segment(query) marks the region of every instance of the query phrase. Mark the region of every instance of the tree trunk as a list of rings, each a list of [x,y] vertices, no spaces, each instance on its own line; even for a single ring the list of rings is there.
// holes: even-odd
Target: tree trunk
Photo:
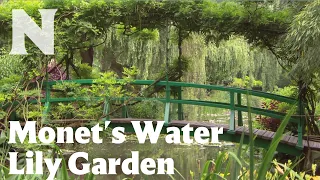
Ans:
[[[316,97],[311,87],[301,80],[298,82],[299,92],[299,99],[302,100],[303,105],[304,103],[304,108],[305,108],[307,112],[305,120],[306,122],[306,126],[308,130],[308,134],[317,135],[319,135],[320,134],[319,129],[316,124],[315,121],[316,121],[315,117],[316,101]]]
[[[179,74],[180,78],[179,78],[181,82],[181,78],[183,74],[182,73],[182,43],[183,39],[182,34],[181,30],[182,32],[181,28],[179,28],[178,33],[178,51],[179,49],[178,58],[178,64]]]
[[[86,49],[81,49],[80,52],[81,58],[82,56],[81,64],[84,64],[85,63],[92,67],[93,63],[94,50],[92,46]]]

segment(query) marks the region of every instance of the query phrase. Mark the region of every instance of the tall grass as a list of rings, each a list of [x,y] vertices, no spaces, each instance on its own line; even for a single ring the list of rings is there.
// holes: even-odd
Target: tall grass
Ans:
[[[254,149],[254,140],[255,138],[253,133],[252,120],[250,105],[250,96],[247,96],[248,108],[249,106],[248,115],[249,139],[249,146],[244,145],[244,132],[242,132],[239,144],[239,147],[235,153],[231,151],[223,152],[219,153],[216,159],[214,160],[207,161],[204,167],[203,171],[201,175],[201,180],[229,179],[235,180],[239,179],[244,180],[250,179],[251,180],[263,180],[267,179],[267,174],[273,177],[269,179],[282,179],[280,180],[288,179],[288,175],[293,173],[295,171],[292,170],[301,160],[292,165],[293,164],[283,164],[272,161],[277,148],[281,140],[286,127],[291,117],[294,113],[296,109],[294,104],[290,109],[275,133],[275,135],[271,142],[269,147],[264,155],[262,162],[258,164],[260,165],[255,164]],[[272,164],[282,173],[275,173],[273,174],[269,172]],[[249,164],[244,157],[243,152],[247,152],[249,149]],[[295,173],[294,178],[300,179],[303,177]],[[225,171],[222,171],[222,162],[225,166]],[[230,171],[230,165],[233,168]]]
[[[6,142],[6,137],[2,134],[5,134],[3,130],[0,136],[0,147],[4,145],[4,148],[0,148],[0,179],[3,180],[34,180],[47,179],[48,177],[48,173],[40,174],[24,175],[26,174],[9,174],[9,170],[7,166],[6,165],[7,156],[10,149],[9,145]],[[85,175],[84,178],[76,177],[72,176],[74,175],[69,175],[67,165],[61,150],[57,145],[53,144],[52,145],[53,148],[60,158],[62,158],[62,165],[59,169],[56,175],[55,179],[60,180],[94,180],[95,178],[93,174],[91,173]],[[24,165],[24,161],[21,161],[21,159],[18,162],[18,166],[23,167]],[[23,156],[22,158],[25,158],[23,153],[22,153],[18,155],[20,156],[19,157]]]
[[[261,167],[260,167],[258,175],[257,180],[264,180],[266,176],[266,174],[271,165],[271,162],[274,156],[274,152],[276,151],[277,147],[281,140],[284,132],[285,128],[289,122],[290,118],[294,113],[296,109],[294,105],[287,114],[281,123],[277,130],[273,139],[272,140],[269,148],[263,159]]]

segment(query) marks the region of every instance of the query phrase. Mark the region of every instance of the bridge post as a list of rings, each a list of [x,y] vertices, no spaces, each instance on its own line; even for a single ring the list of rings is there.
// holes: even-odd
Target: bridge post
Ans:
[[[183,113],[182,104],[180,103],[178,103],[178,120],[183,120],[184,118],[183,117]],[[181,86],[179,87],[178,88],[178,100],[182,100],[182,90]]]
[[[234,92],[232,91],[230,91],[230,113],[229,128],[228,132],[234,134],[235,132],[235,107],[234,96]]]
[[[42,118],[41,119],[42,123],[47,123],[48,121],[47,122],[48,118],[48,113],[50,109],[50,102],[48,101],[49,102],[45,102],[44,109],[44,111],[42,113]]]
[[[48,113],[50,109],[50,98],[51,92],[50,94],[51,87],[49,86],[48,79],[48,73],[46,73],[46,83],[45,92],[46,90],[45,94],[46,98],[45,96],[45,102],[44,111],[42,112],[42,116],[41,120],[43,124],[44,123],[48,120]]]
[[[122,108],[122,118],[127,118],[127,106],[124,104],[126,99],[124,96],[124,99],[121,100],[121,104],[123,105]]]
[[[239,111],[238,109],[238,126],[243,126],[243,124],[242,111]],[[237,93],[237,105],[241,106],[241,93]]]
[[[110,110],[109,102],[109,98],[107,97],[106,97],[104,102],[104,106],[103,115],[107,116],[102,119],[104,121],[110,120],[110,116],[108,115]]]
[[[166,89],[166,97],[165,110],[164,119],[165,125],[168,125],[170,122],[170,88],[169,83],[167,80]]]
[[[170,103],[166,102],[168,103],[165,103],[165,112],[164,117],[165,125],[168,125],[170,122]]]

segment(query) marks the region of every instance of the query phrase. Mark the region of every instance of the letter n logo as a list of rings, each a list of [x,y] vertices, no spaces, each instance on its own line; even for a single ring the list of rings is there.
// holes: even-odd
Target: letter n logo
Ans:
[[[13,9],[12,12],[12,48],[10,54],[19,54],[23,55],[28,54],[25,48],[25,35],[29,37],[33,42],[44,54],[49,55],[54,55],[54,17],[57,9],[40,9],[39,11],[41,15],[42,21],[42,29],[32,20],[24,10],[20,9]]]

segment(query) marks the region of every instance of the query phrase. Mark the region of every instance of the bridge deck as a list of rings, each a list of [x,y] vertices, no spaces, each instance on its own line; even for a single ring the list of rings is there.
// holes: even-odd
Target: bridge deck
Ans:
[[[214,124],[214,123],[207,122],[203,122],[183,121],[171,121],[170,126],[182,127],[188,124],[189,122],[191,127],[205,127],[209,128],[214,127],[223,127],[225,134],[229,129],[229,125]],[[267,130],[253,129],[253,135],[266,140],[270,140],[270,141],[274,138],[275,134],[275,132],[269,131]],[[292,146],[296,146],[297,145],[298,137],[289,135],[284,135],[281,141],[281,142]],[[247,127],[242,126],[240,127],[236,127],[235,132],[237,134],[242,134],[243,130],[245,135],[249,135],[249,128]],[[319,142],[311,140],[309,142],[309,148],[315,150],[320,150],[320,142]],[[308,147],[308,141],[303,139],[303,143],[304,147]]]
[[[209,128],[214,127],[223,127],[224,134],[225,133],[229,133],[227,132],[229,129],[229,125],[210,123],[212,122],[202,122],[192,121],[178,120],[174,120],[170,122],[169,126],[172,126],[181,128],[188,124],[192,127],[205,127]],[[255,129],[253,131],[254,136],[258,136],[257,137],[265,140],[270,141],[274,138],[275,132],[265,130]],[[142,119],[121,118],[117,119],[112,119],[110,120],[112,124],[116,125],[117,124],[121,126],[121,124],[130,124],[132,120],[133,121],[154,121],[154,122],[158,121],[162,121],[163,120]],[[320,139],[314,138],[316,137],[311,137],[309,141],[309,143],[307,140],[303,140],[303,144],[304,148],[309,148],[313,150],[320,150]],[[298,137],[289,135],[284,135],[281,141],[282,144],[286,144],[290,146],[294,147],[297,145]],[[76,124],[87,122],[93,120],[85,120],[73,119],[71,120],[60,120],[52,121],[49,123],[57,124],[74,123],[78,123]],[[244,135],[249,135],[249,128],[247,127],[242,126],[240,127],[236,127],[235,132],[236,135],[241,135],[244,130]]]

